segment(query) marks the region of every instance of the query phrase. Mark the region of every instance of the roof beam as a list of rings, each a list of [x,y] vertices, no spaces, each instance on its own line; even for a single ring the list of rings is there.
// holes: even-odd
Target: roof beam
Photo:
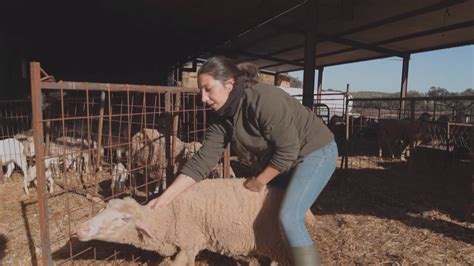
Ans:
[[[474,25],[474,20],[464,22],[450,25],[433,29],[414,33],[388,39],[383,41],[375,42],[374,44],[378,45],[383,44],[387,44],[395,42],[404,41],[410,39],[417,38],[440,33],[455,30],[464,28],[473,27]]]
[[[399,51],[398,51],[391,49],[377,46],[377,45],[365,43],[345,38],[319,33],[318,34],[318,38],[336,43],[337,43],[351,46],[357,49],[363,49],[372,51],[380,53],[394,56],[398,56],[402,57],[403,55],[404,54]]]
[[[402,57],[403,53],[395,50],[381,47],[378,47],[375,45],[368,44],[354,40],[337,36],[334,36],[322,33],[317,33],[317,40],[329,41],[342,44],[347,45],[361,49],[370,50],[376,52],[390,55],[394,56],[398,56]],[[283,27],[275,26],[277,25],[271,24],[276,28],[279,33],[283,31],[291,33],[300,33],[303,31],[297,27],[293,28],[287,26],[282,30]],[[282,53],[282,51],[289,50],[290,52],[293,48],[302,48],[304,45],[295,45],[295,46],[271,53],[265,54],[265,56],[271,56]],[[253,60],[255,59],[250,59]]]
[[[433,29],[430,30],[417,32],[388,39],[376,42],[369,44],[370,45],[382,45],[397,42],[403,41],[415,38],[418,38],[449,31],[470,27],[474,27],[474,20],[464,22]],[[343,49],[336,51],[330,52],[317,55],[318,59],[319,58],[335,55],[353,51],[354,51],[360,48],[352,47],[350,48]],[[274,64],[270,65],[264,66],[261,68],[265,68],[278,66],[278,64]],[[301,58],[294,61],[299,61],[304,60]],[[454,46],[459,46],[458,44]],[[324,65],[327,66],[329,65]]]
[[[263,35],[259,36],[258,38],[254,40],[250,43],[244,45],[240,45],[241,50],[250,48],[261,42],[262,42],[277,36],[280,34],[284,33],[293,34],[304,34],[301,29],[297,28],[292,28],[284,26],[278,25],[277,25],[274,20],[267,25],[271,25],[275,30],[276,31]],[[272,55],[273,53],[271,54],[266,54],[268,55]]]
[[[286,60],[284,59],[271,56],[257,54],[249,52],[241,51],[237,51],[239,54],[247,56],[254,57],[270,61],[272,61],[284,64],[288,64],[298,66],[304,67],[304,64],[296,61]]]
[[[466,0],[445,0],[438,3],[425,7],[421,8],[402,14],[383,19],[373,22],[351,29],[342,32],[335,35],[337,37],[353,34],[357,32],[365,31],[374,28],[382,26],[386,24],[397,22],[402,20],[421,15],[440,10],[444,8],[459,4],[468,1]],[[279,53],[273,52],[272,55],[276,55],[280,53],[286,52],[297,49],[303,48],[305,44],[300,44],[280,50]],[[344,50],[352,51],[353,48],[349,48]],[[330,55],[334,55],[336,53],[332,51]]]
[[[242,33],[238,34],[235,38],[238,39],[247,34],[267,24],[272,23],[277,19],[301,7],[303,7],[307,4],[308,0],[303,0],[303,1],[280,13],[275,16],[274,16],[251,28]],[[231,39],[216,47],[217,49],[221,48],[226,45],[227,45],[232,42],[232,39]]]
[[[443,49],[456,47],[468,45],[474,45],[474,39],[470,39],[472,40],[463,41],[458,43],[450,44],[446,44],[440,45],[426,49],[417,49],[404,52],[407,54],[415,54],[417,53],[429,51]],[[380,56],[376,56],[365,59],[358,59],[347,62],[339,62],[331,64],[324,65],[324,67],[333,66],[351,63],[355,63],[370,60],[372,60],[386,58],[389,56],[381,55]],[[320,67],[322,66],[317,66]]]
[[[459,47],[469,45],[474,45],[474,39],[470,39],[470,40],[460,42],[452,44],[445,44],[429,48],[430,49],[417,49],[405,52],[408,54],[415,54],[417,53],[429,51],[443,49]],[[358,59],[346,62],[338,62],[330,64],[324,65],[325,68],[326,67],[335,66],[345,64],[355,63],[372,60],[381,59],[389,57],[390,56],[382,55],[372,57],[363,59]],[[304,68],[300,67],[283,71],[277,71],[275,72],[276,74],[285,73],[304,70],[302,69]],[[323,66],[317,66],[317,68],[323,67]],[[273,67],[281,65],[281,64],[273,66]]]
[[[357,32],[365,31],[366,30],[376,28],[388,24],[396,22],[410,18],[439,10],[444,8],[462,3],[468,0],[443,0],[436,4],[421,8],[398,15],[372,22],[362,26],[347,30],[336,35],[339,36],[344,36],[353,34]]]
[[[280,25],[276,25],[273,21],[271,24],[276,30],[276,32],[268,35],[264,37],[259,38],[250,44],[245,46],[247,47],[245,48],[249,48],[262,41],[264,41],[274,37],[277,36],[282,33],[293,34],[300,34],[304,36],[305,34],[304,30],[298,27],[293,27]],[[303,44],[299,44],[294,47],[285,48],[285,50],[292,50],[296,48],[303,48],[304,46]],[[281,51],[277,50],[277,51],[265,54],[267,56],[273,56],[282,53]],[[254,60],[258,58],[250,58],[250,60]]]
[[[474,20],[469,21],[442,27],[433,29],[400,36],[385,40],[372,43],[372,45],[380,45],[387,44],[395,42],[403,41],[414,38],[424,37],[430,35],[444,32],[454,30],[470,27],[474,26]],[[357,50],[355,47],[348,48],[339,50],[318,55],[319,58],[344,53],[352,51]]]
[[[278,71],[274,73],[278,74],[285,73],[296,71],[300,71],[304,69],[300,67],[301,68],[296,68],[288,70],[282,71]]]

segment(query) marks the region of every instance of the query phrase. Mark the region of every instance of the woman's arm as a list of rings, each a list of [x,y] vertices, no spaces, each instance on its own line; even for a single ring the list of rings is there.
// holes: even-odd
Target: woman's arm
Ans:
[[[248,189],[252,191],[257,192],[261,191],[266,184],[267,184],[279,174],[280,174],[280,171],[271,165],[268,165],[258,176],[252,179],[249,179],[245,181],[244,186]]]
[[[165,190],[161,196],[157,198],[150,201],[147,205],[148,206],[149,206],[153,209],[158,209],[164,207],[170,203],[175,197],[185,190],[197,182],[192,178],[186,175],[182,174],[180,174],[170,186]]]

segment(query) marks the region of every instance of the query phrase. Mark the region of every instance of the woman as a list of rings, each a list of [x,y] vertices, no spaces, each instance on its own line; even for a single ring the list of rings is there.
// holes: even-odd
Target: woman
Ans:
[[[236,65],[230,60],[224,57],[213,57],[203,64],[198,73],[198,85],[202,93],[202,99],[215,113],[219,119],[208,128],[202,147],[192,159],[188,161],[176,179],[162,195],[148,204],[153,208],[160,208],[170,203],[179,193],[207,176],[211,169],[219,160],[226,146],[230,141],[232,151],[236,153],[241,161],[250,163],[258,169],[260,174],[244,183],[247,189],[257,192],[263,189],[269,182],[277,177],[290,179],[282,202],[279,219],[293,255],[295,265],[319,265],[319,254],[304,224],[304,216],[325,186],[335,170],[337,157],[337,149],[332,133],[314,113],[281,89],[270,85],[257,83],[258,70],[255,65],[247,63]]]

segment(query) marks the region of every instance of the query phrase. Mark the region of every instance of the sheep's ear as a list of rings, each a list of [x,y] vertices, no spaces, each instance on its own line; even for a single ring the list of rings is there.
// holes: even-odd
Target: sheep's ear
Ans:
[[[129,203],[137,203],[135,199],[131,197],[128,196],[124,198],[123,201]]]
[[[144,128],[143,130],[146,138],[151,141],[153,141],[161,137],[161,135],[156,129],[152,129]]]
[[[121,216],[123,217],[121,218],[123,221],[128,223],[130,220],[132,216],[133,215],[129,213],[125,213]]]
[[[122,200],[120,199],[112,199],[108,202],[107,207],[108,208],[114,208],[122,205]]]
[[[129,206],[133,208],[138,208],[142,206],[142,205],[137,202],[134,198],[130,197],[126,197],[123,199],[123,203],[127,206]]]
[[[149,238],[153,238],[151,233],[148,227],[140,221],[137,221],[136,224],[136,228],[138,232],[145,236]]]

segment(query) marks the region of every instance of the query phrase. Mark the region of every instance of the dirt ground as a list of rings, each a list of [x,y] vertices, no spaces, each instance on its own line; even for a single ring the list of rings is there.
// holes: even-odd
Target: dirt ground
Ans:
[[[316,217],[315,231],[311,232],[320,249],[323,264],[424,264],[451,264],[474,265],[474,225],[466,221],[465,210],[470,199],[468,183],[462,177],[449,174],[441,177],[414,175],[409,174],[404,162],[385,162],[360,156],[349,162],[352,167],[360,166],[364,169],[338,170],[312,209]],[[69,256],[87,250],[73,259],[75,265],[87,265],[93,263],[100,265],[122,264],[127,265],[134,261],[150,265],[165,264],[170,260],[164,260],[155,253],[141,251],[129,246],[111,244],[98,241],[83,243],[69,237],[70,229],[80,221],[86,220],[90,214],[97,211],[100,207],[79,194],[57,192],[48,199],[52,256],[56,264],[72,264]],[[15,173],[13,177],[0,186],[0,265],[34,265],[40,262],[40,238],[36,189],[31,187],[29,195],[25,195],[22,189],[22,174]],[[209,252],[202,252],[197,259],[197,265],[244,265],[247,263]],[[268,265],[268,260],[260,258],[260,265]]]

